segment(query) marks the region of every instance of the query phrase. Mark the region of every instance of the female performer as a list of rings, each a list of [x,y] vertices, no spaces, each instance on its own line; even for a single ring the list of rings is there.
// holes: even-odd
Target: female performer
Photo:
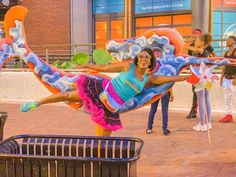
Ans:
[[[96,78],[86,75],[80,75],[77,81],[77,90],[61,93],[55,94],[42,99],[38,101],[30,102],[22,104],[20,109],[22,112],[26,112],[32,109],[40,106],[45,104],[65,101],[81,103],[84,107],[91,115],[92,120],[98,124],[104,129],[109,131],[113,131],[122,128],[121,122],[120,120],[118,111],[124,104],[126,102],[137,94],[141,93],[144,87],[148,87],[153,85],[157,85],[169,82],[183,81],[189,78],[189,76],[155,76],[151,75],[149,76],[145,73],[148,69],[152,70],[155,66],[156,60],[151,49],[145,47],[135,58],[133,63],[122,62],[117,64],[107,65],[85,65],[77,67],[83,69],[90,69],[95,70],[101,72],[120,72],[120,74],[116,77],[111,80],[103,79],[100,80]]]

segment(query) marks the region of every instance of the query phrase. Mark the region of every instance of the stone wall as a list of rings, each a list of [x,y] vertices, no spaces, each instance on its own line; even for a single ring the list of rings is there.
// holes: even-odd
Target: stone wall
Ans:
[[[31,72],[0,72],[0,99],[3,100],[3,99],[12,100],[18,99],[23,101],[24,100],[33,100],[42,98],[51,94],[46,89],[36,78]],[[171,108],[180,109],[190,109],[191,105],[192,97],[192,89],[190,84],[186,82],[180,82],[175,84],[173,88],[175,99],[170,105]],[[222,88],[219,85],[219,81],[217,81],[213,87],[210,93],[211,102],[213,111],[224,111],[225,107],[224,105],[223,92]],[[115,74],[110,74],[111,78],[115,76]]]

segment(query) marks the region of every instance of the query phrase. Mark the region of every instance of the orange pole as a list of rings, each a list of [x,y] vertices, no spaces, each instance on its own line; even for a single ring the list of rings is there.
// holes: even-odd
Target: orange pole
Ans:
[[[128,1],[125,1],[125,10],[124,25],[124,38],[128,38]]]
[[[132,19],[133,15],[132,4],[132,0],[128,0],[128,18],[129,16],[128,25],[128,38],[131,38],[132,36],[132,31],[133,17]]]
[[[209,32],[212,33],[213,31],[213,11],[214,7],[213,0],[210,0],[209,5]]]

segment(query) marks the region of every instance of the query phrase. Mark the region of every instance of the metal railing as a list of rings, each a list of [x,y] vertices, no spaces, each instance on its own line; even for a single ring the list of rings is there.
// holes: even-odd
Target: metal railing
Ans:
[[[45,59],[45,61],[49,62],[50,64],[50,59],[54,60],[58,58],[58,59],[63,58],[61,59],[65,58],[69,59],[75,54],[79,52],[85,52],[89,54],[91,56],[93,52],[95,49],[100,47],[101,46],[105,46],[105,44],[99,44],[92,43],[88,44],[73,44],[75,45],[68,44],[42,45],[29,45],[30,48],[39,56]]]
[[[9,115],[5,112],[0,112],[0,141],[4,140],[3,139],[4,126],[7,118],[8,116]]]
[[[73,45],[67,44],[62,44],[42,45],[29,45],[30,48],[35,54],[48,63],[51,64],[57,60],[58,60],[62,63],[66,61],[71,61],[71,60],[74,55],[75,54],[79,52],[84,52],[90,55],[90,60],[92,60],[92,55],[94,50],[99,47],[105,45],[103,44],[96,44],[92,43],[90,44],[77,44]],[[4,70],[13,70],[26,69],[27,67],[23,60],[17,57],[16,57],[9,60],[4,64],[3,69]]]
[[[33,52],[48,63],[51,64],[57,60],[58,60],[62,63],[66,61],[71,61],[71,60],[75,53],[82,52],[88,53],[90,57],[90,61],[93,61],[92,56],[93,52],[95,49],[106,45],[104,44],[98,44],[92,43],[90,44],[77,44],[73,45],[67,44],[44,45],[29,45],[29,46]],[[22,69],[26,70],[28,68],[22,59],[18,58],[13,58],[10,60],[4,65],[3,70],[5,70],[18,71]],[[217,54],[221,53],[222,54],[226,49],[225,44],[224,44],[226,40],[222,39],[217,39],[212,42],[218,42],[222,44],[218,46],[214,46],[214,48]],[[186,39],[186,42],[189,43],[189,39]]]

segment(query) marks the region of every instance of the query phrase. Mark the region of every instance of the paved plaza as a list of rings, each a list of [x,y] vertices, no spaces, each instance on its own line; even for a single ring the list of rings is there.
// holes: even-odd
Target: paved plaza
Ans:
[[[196,132],[192,130],[192,126],[196,124],[197,120],[189,120],[185,119],[186,111],[178,111],[170,110],[169,127],[172,133],[168,136],[162,135],[160,109],[155,120],[154,133],[147,136],[145,132],[149,108],[140,109],[120,115],[124,126],[123,130],[113,133],[113,136],[129,136],[143,139],[145,143],[141,157],[138,161],[137,171],[139,177],[236,177],[236,123],[221,124],[216,121],[224,113],[213,113],[212,118],[213,130],[210,132],[211,136],[212,144],[208,143],[207,132]],[[5,126],[4,138],[18,134],[56,134],[79,135],[94,135],[94,125],[90,120],[89,115],[81,111],[75,110],[61,103],[44,106],[28,113],[19,113],[19,102],[7,102],[1,99],[0,104],[0,111],[5,111],[9,113],[9,116]]]

